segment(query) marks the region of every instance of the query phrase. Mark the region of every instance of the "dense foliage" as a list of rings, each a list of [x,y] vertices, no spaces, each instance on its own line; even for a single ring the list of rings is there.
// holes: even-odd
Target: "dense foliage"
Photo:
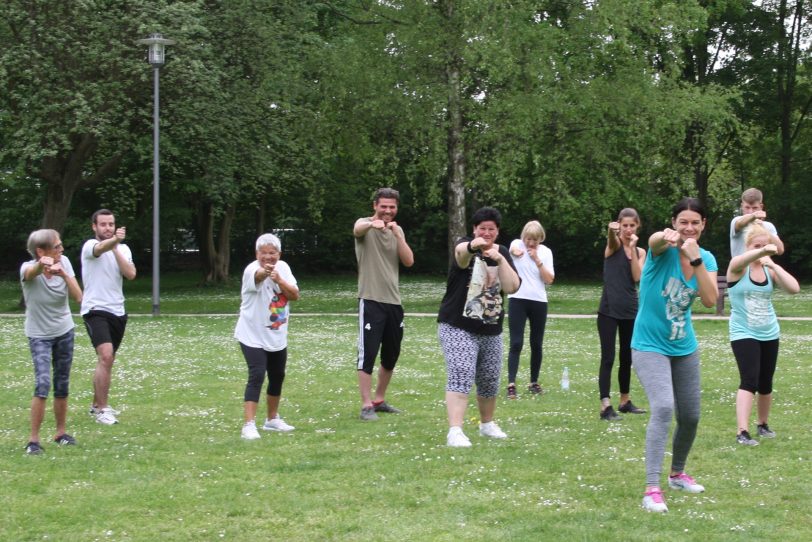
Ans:
[[[152,73],[138,40],[157,30],[175,40],[161,74],[161,249],[173,267],[182,254],[201,270],[204,281],[221,281],[251,258],[251,243],[259,231],[276,230],[284,236],[286,257],[300,270],[353,270],[351,222],[371,211],[370,195],[377,186],[390,185],[402,190],[400,221],[416,253],[416,271],[445,271],[448,241],[466,230],[465,219],[476,206],[492,204],[504,212],[504,242],[517,235],[526,220],[537,217],[545,225],[560,274],[597,274],[604,226],[623,206],[636,206],[643,216],[645,235],[667,224],[670,205],[683,194],[701,197],[711,209],[706,241],[724,266],[727,260],[727,227],[743,187],[758,186],[765,192],[767,209],[787,244],[786,263],[799,274],[812,275],[812,237],[802,219],[812,203],[812,156],[809,0],[568,0],[251,1],[4,0],[0,30],[0,225],[7,233],[0,242],[8,268],[17,268],[26,234],[39,226],[59,228],[71,252],[89,232],[87,217],[99,206],[113,207],[145,269],[151,242]]]

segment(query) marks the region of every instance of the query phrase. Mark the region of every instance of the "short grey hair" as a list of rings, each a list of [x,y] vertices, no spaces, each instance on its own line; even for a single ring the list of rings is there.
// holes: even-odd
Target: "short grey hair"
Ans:
[[[257,239],[256,244],[256,250],[259,251],[261,247],[266,246],[273,246],[277,250],[281,252],[281,241],[275,234],[267,233],[262,235]]]
[[[37,259],[37,249],[48,249],[53,248],[59,236],[58,231],[51,229],[42,229],[34,231],[30,234],[27,243],[27,250],[34,259]]]

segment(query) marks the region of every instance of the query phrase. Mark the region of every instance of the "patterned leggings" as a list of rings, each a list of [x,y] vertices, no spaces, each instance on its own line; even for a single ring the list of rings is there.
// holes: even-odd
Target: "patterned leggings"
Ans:
[[[69,394],[69,384],[74,348],[74,330],[72,329],[63,335],[55,338],[28,338],[33,364],[35,376],[35,384],[34,397],[47,398],[52,384],[55,398],[66,398]],[[51,376],[51,369],[53,369],[53,380]]]
[[[469,394],[475,382],[478,396],[485,398],[495,397],[498,393],[502,361],[503,347],[501,335],[481,335],[469,332],[445,323],[440,323],[438,329],[439,338],[446,362],[447,374],[447,380],[446,391]]]

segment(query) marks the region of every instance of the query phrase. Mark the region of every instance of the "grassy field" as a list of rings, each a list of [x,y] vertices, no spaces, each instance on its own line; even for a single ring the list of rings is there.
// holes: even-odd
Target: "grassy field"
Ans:
[[[735,444],[734,398],[738,379],[723,319],[696,322],[703,354],[703,417],[688,468],[708,490],[699,496],[667,493],[668,515],[647,514],[639,507],[644,481],[644,439],[646,416],[630,416],[612,425],[598,420],[597,373],[598,344],[594,319],[549,319],[541,383],[549,392],[536,399],[521,393],[527,371],[526,357],[520,370],[520,398],[516,401],[499,400],[496,419],[511,438],[500,442],[482,440],[475,432],[475,409],[469,409],[466,426],[475,446],[464,451],[445,447],[444,368],[433,317],[409,317],[402,356],[390,393],[391,402],[405,411],[373,423],[359,422],[354,356],[355,341],[354,294],[340,289],[352,279],[319,280],[311,288],[300,279],[311,304],[296,303],[290,333],[290,359],[281,412],[297,430],[285,435],[264,433],[261,441],[245,442],[239,438],[245,370],[233,333],[235,316],[190,316],[133,317],[118,358],[111,400],[121,412],[119,426],[99,426],[87,415],[94,358],[87,337],[78,327],[69,424],[80,445],[62,449],[46,444],[43,457],[24,456],[32,380],[22,317],[0,318],[0,406],[5,414],[0,430],[0,472],[2,476],[0,540],[244,540],[254,535],[283,540],[517,540],[807,540],[812,529],[812,432],[810,386],[812,382],[812,321],[784,321],[772,425],[779,437],[752,449]],[[413,279],[405,284],[407,310],[434,312],[443,287],[433,280]],[[596,287],[561,286],[550,297],[569,292],[571,310],[596,306]],[[206,294],[190,295],[178,303],[178,313],[207,304]],[[557,383],[564,365],[569,367],[573,389],[562,393]],[[647,405],[635,376],[631,390],[636,403]],[[315,310],[344,313],[348,316],[295,316]],[[54,429],[50,413],[43,427],[46,436]],[[787,299],[787,311],[802,311]]]
[[[161,278],[161,314],[238,314],[240,301],[240,286],[237,279],[226,284],[201,287],[198,273],[171,273]],[[298,313],[320,313],[357,314],[357,288],[355,275],[337,275],[333,276],[296,276],[303,298],[295,305]],[[548,287],[550,300],[549,311],[555,314],[596,314],[602,286],[597,282],[569,282],[562,280]],[[441,276],[417,276],[405,275],[400,282],[405,311],[413,313],[436,313],[445,289],[445,278]],[[152,314],[152,289],[150,276],[142,276],[131,282],[125,282],[125,294],[127,298],[127,309],[130,314]],[[779,316],[811,316],[812,288],[805,287],[800,294],[793,296],[778,292],[775,297],[776,310]],[[19,284],[13,280],[0,280],[0,313],[22,313],[19,304],[21,292]],[[715,309],[706,309],[697,302],[693,310],[697,314],[713,314]],[[78,305],[72,307],[78,312]]]

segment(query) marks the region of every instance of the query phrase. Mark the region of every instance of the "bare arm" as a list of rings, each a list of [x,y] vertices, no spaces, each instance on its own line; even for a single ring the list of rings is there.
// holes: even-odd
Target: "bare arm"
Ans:
[[[775,244],[777,249],[776,254],[781,256],[784,252],[784,245],[780,238],[776,235],[775,235],[770,234],[770,239],[771,243]]]
[[[464,241],[459,243],[455,246],[455,253],[454,251],[455,260],[459,268],[463,269],[468,267],[469,264],[475,253],[484,241],[480,238],[477,238],[469,242]],[[470,252],[468,249],[469,243],[474,253]]]
[[[774,283],[789,294],[796,294],[800,292],[800,286],[797,280],[789,273],[779,265],[773,262],[771,258],[767,257],[762,260],[762,263],[767,270],[772,273]]]
[[[777,249],[776,245],[768,244],[761,248],[749,250],[731,259],[727,271],[726,278],[728,282],[734,282],[739,280],[744,274],[750,264],[766,256],[776,255]]]
[[[378,219],[376,220],[372,220],[369,218],[359,218],[355,223],[353,230],[353,235],[358,238],[365,236],[371,228],[382,230],[385,226],[384,222]]]
[[[278,275],[278,273],[272,273],[272,280],[277,284],[284,295],[291,301],[295,301],[300,299],[300,293],[297,285],[288,282],[278,276],[273,279],[274,275]]]
[[[695,269],[695,274],[699,287],[699,296],[704,307],[711,308],[715,306],[718,298],[717,271],[708,271],[703,264],[696,268]]]
[[[115,257],[121,273],[126,279],[131,280],[136,279],[136,268],[134,264],[126,259],[117,248],[112,250]]]
[[[620,226],[618,222],[612,222],[608,224],[607,233],[607,242],[604,253],[604,257],[608,258],[622,246],[618,236]]]
[[[679,240],[679,233],[669,228],[667,228],[662,231],[656,232],[650,236],[648,246],[654,256],[662,254],[669,246],[676,247]]]
[[[112,251],[114,255],[122,276],[130,280],[136,279],[136,270],[135,265],[123,256],[118,249],[119,244],[125,239],[126,233],[126,228],[122,227],[117,229],[115,235],[109,239],[101,241],[94,245],[93,250],[93,256],[99,258],[104,252]]]
[[[414,256],[412,251],[405,239],[401,228],[397,226],[396,222],[389,222],[386,226],[391,229],[397,240],[397,245],[398,255],[401,262],[405,267],[411,267],[414,263]]]
[[[543,265],[543,264],[540,260],[537,265],[539,271],[540,277],[545,284],[549,285],[553,283],[555,276],[548,267]]]
[[[708,271],[703,262],[697,266],[693,267],[698,286],[698,292],[702,305],[708,308],[714,307],[718,298],[717,271]],[[689,260],[693,261],[701,258],[699,247],[695,239],[691,238],[685,240],[680,248],[681,254]]]
[[[83,298],[83,293],[75,277],[66,275],[65,274],[64,279],[68,288],[68,292],[71,298],[78,303],[82,303],[81,302]]]
[[[528,248],[527,255],[532,259],[536,266],[540,277],[543,282],[548,285],[553,283],[555,276],[553,272],[549,267],[544,265],[542,260],[538,254],[539,247],[532,249]]]
[[[52,258],[48,257],[42,257],[38,266],[32,266],[26,270],[26,280],[28,280],[28,271],[41,266],[41,272],[49,275],[61,277],[65,282],[68,289],[68,295],[79,303],[82,301],[83,293],[75,277],[67,274],[59,261],[54,264]],[[35,272],[31,278],[39,274],[39,272]],[[51,263],[46,265],[49,260]]]
[[[738,218],[734,224],[735,232],[738,233],[748,226],[754,221],[767,216],[763,211],[760,212],[745,214]],[[760,213],[763,216],[759,216]]]
[[[280,273],[276,270],[274,265],[268,264],[263,267],[261,266],[257,269],[254,275],[254,280],[257,285],[269,278],[277,285],[282,293],[291,301],[297,301],[300,297],[300,293],[297,285],[294,284],[285,280]]]
[[[508,294],[516,293],[521,283],[519,276],[513,269],[507,259],[500,254],[498,245],[494,244],[490,249],[484,250],[482,256],[497,262],[498,266],[497,270],[502,290]],[[467,252],[467,246],[462,248]]]
[[[630,262],[632,277],[635,282],[639,282],[642,275],[642,269],[645,263],[646,253],[644,249],[636,247],[636,241],[633,247],[633,255]],[[636,236],[634,236],[635,240]]]
[[[42,256],[35,265],[28,266],[23,273],[23,277],[25,281],[31,281],[37,276],[43,273],[45,269],[50,267],[53,263],[53,258],[46,256]]]

